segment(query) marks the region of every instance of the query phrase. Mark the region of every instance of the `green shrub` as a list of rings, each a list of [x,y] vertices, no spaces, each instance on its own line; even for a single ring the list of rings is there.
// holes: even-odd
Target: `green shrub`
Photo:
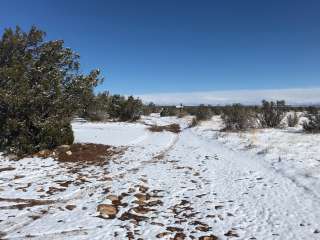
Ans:
[[[263,127],[272,128],[279,127],[285,115],[286,110],[285,107],[285,101],[280,101],[272,102],[274,101],[269,102],[264,100],[262,102],[262,108],[261,106],[260,111],[257,115],[262,128]]]
[[[142,111],[143,105],[141,100],[140,99],[136,99],[132,96],[129,96],[128,99],[123,102],[121,106],[119,120],[124,121],[135,121],[139,119],[142,113]]]
[[[15,30],[6,28],[0,41],[0,151],[13,152],[19,155],[30,153],[46,148],[52,148],[61,144],[70,144],[73,140],[73,136],[70,124],[71,119],[74,114],[84,107],[86,103],[93,95],[93,88],[100,82],[99,75],[99,71],[95,70],[88,75],[83,75],[79,73],[79,56],[70,49],[64,47],[63,41],[44,41],[45,33],[39,30],[35,27],[32,27],[29,32],[22,32],[18,26]]]
[[[224,130],[230,131],[231,130],[245,130],[254,127],[254,120],[255,120],[252,113],[249,109],[245,107],[240,104],[234,104],[231,106],[226,106],[223,110],[221,117],[223,121],[225,126]]]

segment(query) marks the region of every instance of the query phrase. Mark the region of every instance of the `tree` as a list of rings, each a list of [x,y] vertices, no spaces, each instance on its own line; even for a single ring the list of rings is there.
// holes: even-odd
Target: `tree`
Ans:
[[[115,119],[119,118],[121,114],[125,101],[125,97],[118,94],[114,94],[116,95],[111,96],[111,99],[108,106],[108,111],[107,109],[109,116],[110,114],[110,118]]]
[[[121,112],[119,117],[121,121],[135,121],[139,119],[142,113],[143,107],[142,101],[140,99],[136,99],[132,96],[129,96],[127,100],[123,102]]]
[[[44,41],[45,33],[33,26],[28,32],[24,32],[17,26],[15,30],[10,28],[6,28],[0,41],[0,149],[10,152],[14,152],[20,154],[34,152],[46,148],[53,148],[58,145],[63,144],[69,144],[73,142],[73,136],[70,122],[73,114],[83,108],[88,98],[93,97],[93,88],[99,84],[102,80],[99,76],[99,70],[92,70],[88,76],[80,73],[79,55],[74,52],[69,48],[64,47],[64,43],[62,40],[52,41]]]

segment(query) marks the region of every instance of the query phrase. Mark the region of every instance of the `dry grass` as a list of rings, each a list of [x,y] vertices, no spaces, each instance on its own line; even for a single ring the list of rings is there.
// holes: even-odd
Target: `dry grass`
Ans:
[[[179,124],[171,124],[169,125],[162,126],[152,125],[152,126],[148,128],[151,132],[158,132],[167,131],[175,133],[177,133],[181,132],[181,130]]]

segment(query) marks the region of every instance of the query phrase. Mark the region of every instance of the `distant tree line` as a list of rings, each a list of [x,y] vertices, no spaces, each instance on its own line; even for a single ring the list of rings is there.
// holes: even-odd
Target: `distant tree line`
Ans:
[[[285,122],[290,127],[294,127],[298,125],[299,119],[297,112],[303,113],[305,120],[302,125],[305,132],[314,133],[320,132],[320,110],[319,106],[294,106],[286,105],[285,101],[269,101],[263,100],[260,106],[256,105],[251,106],[239,104],[240,103],[224,106],[214,106],[202,104],[198,106],[184,106],[183,111],[182,112],[174,106],[157,106],[158,110],[162,116],[175,116],[180,117],[188,114],[195,116],[192,126],[196,126],[200,121],[211,119],[213,115],[220,115],[225,126],[224,131],[237,131],[246,130],[252,128],[277,128],[282,127]]]

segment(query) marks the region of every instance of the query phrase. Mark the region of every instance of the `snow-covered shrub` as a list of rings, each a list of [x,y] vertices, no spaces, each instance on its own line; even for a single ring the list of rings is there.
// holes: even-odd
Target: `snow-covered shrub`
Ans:
[[[311,133],[319,133],[320,131],[320,113],[318,109],[314,108],[309,108],[307,113],[305,117],[308,119],[303,123],[303,127],[304,131]]]
[[[284,118],[286,110],[285,109],[285,102],[283,101],[270,102],[263,100],[262,103],[262,107],[260,108],[260,112],[256,115],[259,120],[261,127],[271,127],[269,128],[279,127],[283,118]]]
[[[224,130],[245,130],[254,127],[255,119],[253,116],[252,112],[249,108],[245,107],[240,104],[234,104],[231,106],[226,106],[223,110],[221,117],[225,126]]]
[[[287,116],[287,123],[288,127],[293,127],[297,126],[297,125],[299,121],[299,120],[298,116],[296,112],[292,113],[289,113]]]
[[[29,32],[22,32],[18,26],[15,30],[6,28],[0,41],[0,150],[20,154],[35,152],[45,148],[52,148],[58,145],[65,144],[69,144],[73,142],[73,135],[70,123],[72,116],[83,107],[88,97],[93,95],[93,89],[99,82],[99,71],[95,70],[88,75],[83,75],[79,73],[79,56],[70,49],[64,47],[63,41],[44,41],[45,33],[39,30],[35,27],[32,27]]]

